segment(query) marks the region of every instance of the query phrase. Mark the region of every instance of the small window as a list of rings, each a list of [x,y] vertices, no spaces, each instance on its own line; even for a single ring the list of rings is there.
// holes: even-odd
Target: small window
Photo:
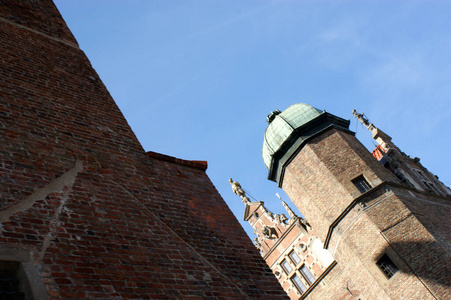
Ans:
[[[0,299],[25,299],[25,295],[21,289],[21,282],[19,274],[20,268],[20,262],[10,261],[0,261]],[[25,284],[23,281],[22,285]]]
[[[291,280],[298,290],[302,293],[304,293],[307,289],[305,285],[298,276],[296,273],[295,275],[291,277]]]
[[[387,254],[384,254],[376,263],[378,266],[384,273],[389,280],[399,269],[398,268],[388,256]]]
[[[281,263],[281,265],[284,270],[288,275],[293,269],[287,260],[283,260]]]
[[[439,191],[434,185],[433,183],[429,182],[423,181],[423,184],[427,187],[429,191],[438,195],[442,195]]]
[[[301,272],[304,277],[309,284],[312,284],[315,280],[313,276],[306,266],[305,267],[305,263],[300,269]]]
[[[418,174],[420,178],[424,180],[428,180],[428,178],[424,176],[423,172],[419,170],[415,169],[415,170]]]
[[[301,261],[301,260],[298,255],[297,255],[295,251],[291,251],[289,254],[289,256],[294,264],[294,265],[298,265]]]
[[[352,181],[353,183],[362,194],[371,189],[371,186],[364,177],[365,176],[361,175],[353,180]]]

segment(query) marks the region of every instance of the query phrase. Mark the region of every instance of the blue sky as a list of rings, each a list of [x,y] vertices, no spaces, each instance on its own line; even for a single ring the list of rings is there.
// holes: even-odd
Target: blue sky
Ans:
[[[57,0],[56,4],[76,38],[122,111],[145,149],[189,160],[207,160],[209,165],[207,173],[224,199],[241,222],[244,210],[242,202],[231,190],[228,177],[240,182],[245,190],[276,213],[285,212],[275,193],[288,200],[275,183],[267,180],[267,171],[260,156],[267,115],[274,109],[283,110],[295,103],[306,103],[351,121],[350,128],[369,149],[373,147],[370,133],[357,123],[351,113],[352,109],[365,113],[375,125],[385,131],[402,150],[413,157],[420,157],[423,164],[449,186],[451,182],[450,160],[451,136],[451,32],[451,1],[242,1],[104,0]],[[244,228],[252,235],[249,224],[242,222]]]

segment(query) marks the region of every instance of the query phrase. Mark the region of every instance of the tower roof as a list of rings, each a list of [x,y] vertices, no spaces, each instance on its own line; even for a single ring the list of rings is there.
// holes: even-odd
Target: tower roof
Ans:
[[[263,160],[269,172],[268,179],[277,182],[280,188],[282,185],[285,167],[295,156],[309,140],[329,129],[334,128],[353,134],[349,129],[349,121],[343,119],[326,112],[326,111],[317,109],[307,104],[299,103],[291,106],[282,112],[275,110],[267,117],[268,127],[265,132],[262,153]]]
[[[325,112],[304,103],[298,103],[291,106],[282,112],[275,110],[268,116],[267,121],[269,125],[265,132],[262,153],[263,160],[267,168],[270,168],[272,158],[275,152],[279,150],[283,144],[297,128],[301,127]]]

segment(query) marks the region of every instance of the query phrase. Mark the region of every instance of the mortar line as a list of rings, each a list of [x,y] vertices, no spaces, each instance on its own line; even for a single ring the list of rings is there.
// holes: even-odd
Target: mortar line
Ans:
[[[77,44],[72,42],[53,37],[37,30],[24,26],[2,17],[0,17],[0,21],[4,22],[22,29],[29,31],[47,38],[53,40],[67,45],[76,49],[81,50]]]

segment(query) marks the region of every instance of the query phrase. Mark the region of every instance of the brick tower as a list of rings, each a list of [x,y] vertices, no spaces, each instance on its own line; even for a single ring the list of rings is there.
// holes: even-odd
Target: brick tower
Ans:
[[[269,115],[263,150],[263,159],[269,171],[268,178],[279,184],[306,218],[337,264],[318,286],[307,295],[307,299],[451,299],[451,223],[449,219],[451,212],[451,197],[448,189],[414,159],[410,159],[393,144],[388,136],[368,122],[363,115],[354,113],[369,128],[380,145],[371,155],[348,128],[348,121],[305,104],[296,104],[281,112],[277,110]]]
[[[285,299],[286,295],[205,173],[207,162],[187,161],[144,150],[52,2],[44,0],[0,1],[0,298],[15,299],[275,299]]]

